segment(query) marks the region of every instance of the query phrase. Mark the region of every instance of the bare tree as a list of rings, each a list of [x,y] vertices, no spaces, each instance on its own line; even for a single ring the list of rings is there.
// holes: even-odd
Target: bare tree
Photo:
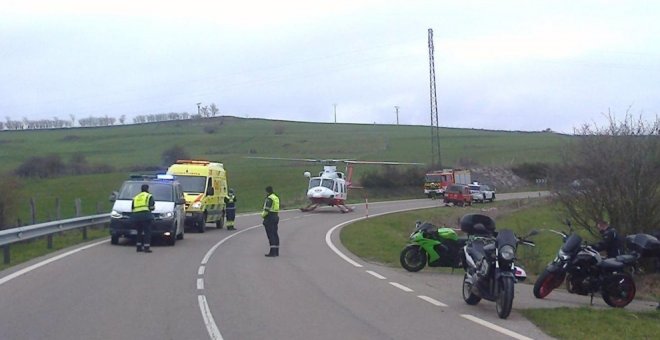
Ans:
[[[218,114],[219,110],[216,105],[215,103],[211,103],[209,108],[211,116],[214,117]]]
[[[569,213],[571,219],[595,235],[594,221],[598,219],[606,219],[621,232],[625,234],[650,231],[660,225],[660,121],[657,116],[654,122],[645,122],[642,118],[634,119],[628,111],[623,121],[617,122],[612,113],[608,111],[609,126],[602,127],[586,124],[574,132],[578,137],[565,149],[562,166],[555,173],[552,183],[559,200]]]

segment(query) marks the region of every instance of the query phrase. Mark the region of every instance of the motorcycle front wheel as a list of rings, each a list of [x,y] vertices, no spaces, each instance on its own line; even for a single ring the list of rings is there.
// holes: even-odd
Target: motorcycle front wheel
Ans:
[[[400,256],[400,260],[401,266],[405,269],[410,272],[418,272],[426,266],[427,258],[426,252],[418,245],[407,245],[401,252]]]
[[[622,308],[629,304],[634,298],[636,291],[634,280],[629,274],[619,273],[621,274],[615,274],[609,277],[604,284],[602,290],[602,298],[609,306],[617,308]]]
[[[546,269],[536,280],[533,288],[533,293],[536,298],[542,299],[549,295],[551,291],[560,286],[563,281],[565,277],[565,273],[559,273],[558,271],[550,272]]]
[[[506,319],[509,315],[511,311],[514,297],[514,278],[510,277],[502,277],[500,282],[498,295],[496,301],[496,308],[498,316],[502,319]]]
[[[469,305],[475,305],[479,303],[481,299],[482,298],[476,295],[471,292],[472,286],[473,285],[469,283],[468,279],[468,275],[467,272],[464,276],[462,293],[464,301]]]

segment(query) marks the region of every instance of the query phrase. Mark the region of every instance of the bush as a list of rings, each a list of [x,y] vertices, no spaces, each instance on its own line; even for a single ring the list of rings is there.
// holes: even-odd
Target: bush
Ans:
[[[161,157],[163,165],[168,166],[174,163],[180,159],[190,159],[190,156],[184,148],[178,145],[176,145],[168,149],[163,152]]]
[[[523,163],[512,168],[513,173],[518,176],[531,182],[533,182],[537,179],[543,179],[548,178],[551,170],[549,165],[545,163]]]
[[[9,228],[9,222],[11,217],[10,212],[14,211],[19,200],[19,192],[21,184],[18,178],[8,175],[0,176],[0,230],[3,229]]]
[[[59,155],[49,155],[51,156],[39,157],[32,157],[24,162],[15,170],[15,174],[21,177],[27,178],[31,177],[44,178],[50,178],[59,176],[66,173],[66,167]]]

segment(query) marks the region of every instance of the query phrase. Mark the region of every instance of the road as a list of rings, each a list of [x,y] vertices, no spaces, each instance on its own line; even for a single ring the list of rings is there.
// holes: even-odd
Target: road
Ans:
[[[513,312],[507,320],[497,318],[494,303],[485,301],[476,306],[466,306],[461,297],[461,276],[429,272],[409,273],[402,269],[385,267],[359,259],[343,248],[339,240],[340,226],[365,216],[365,206],[359,204],[353,213],[343,214],[329,208],[314,212],[285,211],[281,213],[280,229],[281,249],[279,258],[263,257],[268,248],[266,236],[257,214],[241,215],[237,218],[237,232],[208,228],[204,234],[189,233],[173,247],[155,246],[151,254],[136,253],[132,245],[111,246],[108,239],[58,253],[0,272],[0,339],[409,339],[413,338],[494,339],[543,339],[547,337],[517,312],[514,308],[582,302],[588,305],[588,297],[564,298],[558,293],[556,300],[542,301],[533,299],[529,285],[517,285]],[[413,200],[394,202],[370,203],[368,209],[370,216],[394,211],[439,206],[440,200]]]

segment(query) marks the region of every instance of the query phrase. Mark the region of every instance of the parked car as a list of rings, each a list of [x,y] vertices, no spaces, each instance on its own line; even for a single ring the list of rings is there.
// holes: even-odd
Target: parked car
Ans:
[[[468,205],[472,205],[472,197],[469,185],[459,184],[454,184],[449,186],[445,192],[444,199],[444,203],[447,204],[451,203],[455,205],[461,206]]]
[[[473,201],[478,202],[484,203],[486,201],[492,202],[495,198],[495,191],[487,185],[483,184],[474,183],[469,185],[471,195]]]
[[[119,192],[113,192],[109,200],[114,203],[112,208],[110,226],[111,244],[118,244],[120,237],[135,239],[137,232],[131,219],[132,214],[131,210],[133,197],[140,192],[143,184],[149,185],[149,192],[153,195],[155,202],[155,209],[152,213],[155,219],[152,229],[152,236],[164,238],[168,245],[174,246],[176,241],[184,238],[184,206],[185,202],[183,190],[181,184],[168,175],[159,175],[158,177],[148,176],[133,176],[123,183]]]

